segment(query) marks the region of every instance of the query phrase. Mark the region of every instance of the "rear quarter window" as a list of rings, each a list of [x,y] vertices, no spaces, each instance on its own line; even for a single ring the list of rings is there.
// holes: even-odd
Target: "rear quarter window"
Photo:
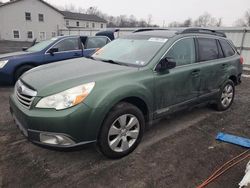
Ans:
[[[101,48],[107,44],[109,42],[107,38],[105,37],[92,37],[88,38],[88,39],[86,43],[86,49],[97,48]]]
[[[229,57],[234,55],[235,53],[235,52],[231,45],[225,40],[220,39],[220,41],[219,39],[223,52],[225,57]]]
[[[197,39],[198,45],[199,59],[200,63],[202,61],[207,61],[216,59],[220,58],[220,56],[217,44],[216,39],[204,38],[199,38]]]

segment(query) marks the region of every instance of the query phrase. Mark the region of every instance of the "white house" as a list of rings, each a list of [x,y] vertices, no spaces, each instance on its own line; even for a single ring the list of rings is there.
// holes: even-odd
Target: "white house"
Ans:
[[[51,38],[58,35],[60,30],[65,30],[73,28],[93,28],[97,29],[106,28],[106,21],[94,15],[91,15],[75,13],[65,11],[61,11],[46,2],[42,0],[12,0],[6,3],[0,4],[0,40],[28,41],[34,40],[35,38],[39,41]]]
[[[95,15],[91,15],[79,13],[75,13],[67,11],[60,11],[62,12],[64,16],[65,22],[67,28],[76,28],[93,29],[99,29],[106,28],[106,21],[103,19]]]

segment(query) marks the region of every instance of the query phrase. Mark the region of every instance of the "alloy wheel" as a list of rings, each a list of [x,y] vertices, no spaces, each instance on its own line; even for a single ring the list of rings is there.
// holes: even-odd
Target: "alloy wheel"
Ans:
[[[234,89],[232,85],[229,84],[225,86],[221,96],[221,103],[223,107],[227,108],[231,103],[233,99],[234,93]]]
[[[124,152],[126,151],[133,146],[138,138],[140,130],[140,125],[139,121],[136,116],[135,116],[131,114],[125,114],[120,116],[112,123],[112,124],[109,130],[108,137],[108,142],[109,146],[113,151],[118,152]]]

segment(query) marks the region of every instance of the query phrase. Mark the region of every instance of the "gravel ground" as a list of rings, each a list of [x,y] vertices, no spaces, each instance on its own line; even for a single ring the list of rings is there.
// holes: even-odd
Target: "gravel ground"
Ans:
[[[120,160],[109,160],[104,157],[96,150],[94,145],[76,151],[66,152],[50,150],[34,145],[26,140],[20,133],[14,124],[9,112],[8,97],[12,89],[10,88],[0,88],[0,187],[101,187],[115,188],[118,187],[134,187],[138,188],[143,187],[171,187],[184,188],[195,187],[208,177],[216,169],[225,162],[235,156],[244,151],[246,149],[233,145],[215,141],[216,134],[221,131],[238,135],[250,138],[250,78],[244,78],[242,84],[237,87],[237,93],[234,104],[231,109],[225,112],[217,112],[208,107],[203,107],[179,113],[171,116],[163,120],[157,121],[145,134],[144,138],[138,148],[130,155]],[[226,173],[207,187],[214,187],[233,188],[237,186],[244,174],[246,160]]]

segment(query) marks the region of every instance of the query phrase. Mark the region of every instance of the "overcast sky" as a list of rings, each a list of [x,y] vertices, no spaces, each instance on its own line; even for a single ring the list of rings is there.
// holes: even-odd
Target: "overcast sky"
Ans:
[[[152,22],[161,26],[162,26],[165,19],[165,25],[171,22],[176,21],[183,21],[187,18],[191,18],[194,19],[205,12],[209,13],[213,16],[219,18],[223,18],[223,26],[230,26],[239,18],[243,16],[246,10],[250,9],[250,0],[121,0],[68,0],[45,0],[53,5],[61,6],[62,7],[72,5],[86,9],[91,6],[95,6],[103,12],[114,16],[118,16],[123,14],[128,15],[134,14],[138,19],[142,18],[146,19],[150,13],[153,19]]]

